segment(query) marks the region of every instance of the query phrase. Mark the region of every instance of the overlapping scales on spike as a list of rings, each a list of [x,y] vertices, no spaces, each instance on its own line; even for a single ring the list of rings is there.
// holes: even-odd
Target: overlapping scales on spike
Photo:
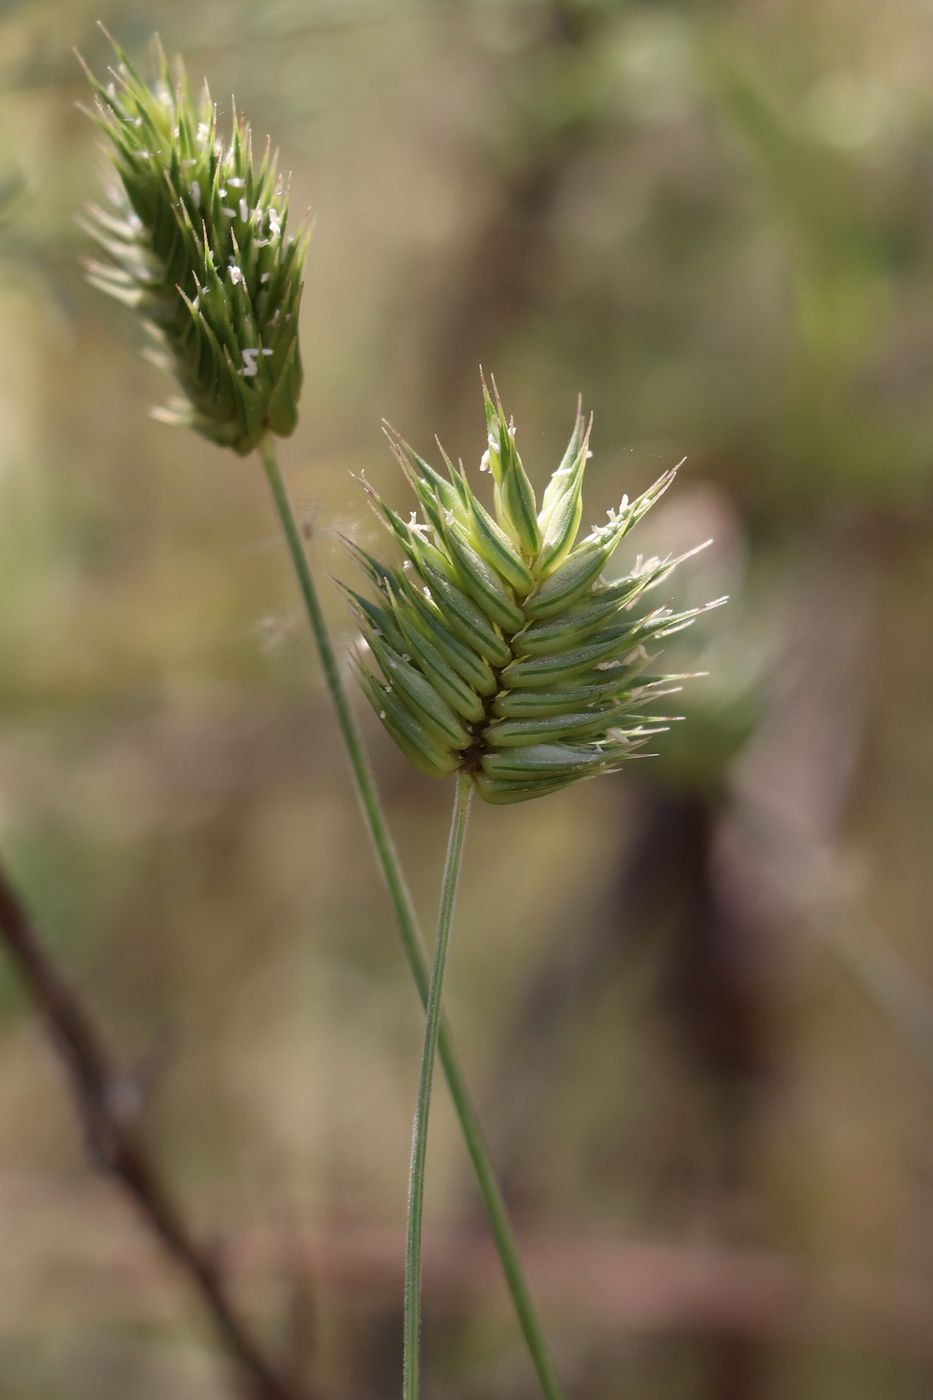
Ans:
[[[484,800],[499,804],[519,802],[614,769],[667,727],[673,717],[645,712],[645,707],[676,690],[686,677],[647,674],[648,645],[684,627],[719,602],[677,613],[666,607],[637,612],[643,594],[662,583],[687,555],[641,561],[627,574],[609,583],[602,576],[620,542],[674,480],[675,470],[667,472],[641,496],[611,512],[608,522],[577,541],[582,509],[582,485],[592,424],[579,407],[567,451],[546,488],[539,511],[494,384],[491,392],[483,382],[488,445],[481,464],[494,478],[494,508],[491,513],[477,498],[465,474],[441,449],[445,470],[434,468],[388,426],[385,433],[419,504],[407,522],[364,481],[374,511],[400,549],[400,564],[387,564],[348,540],[347,548],[375,591],[375,598],[345,588],[368,648],[358,667],[364,692],[396,743],[421,770],[436,777],[467,770]]]
[[[147,85],[115,43],[116,65],[106,86],[87,71],[95,96],[94,118],[107,137],[111,171],[108,208],[89,207],[85,224],[106,258],[88,264],[91,282],[135,311],[149,335],[153,358],[174,375],[182,394],[156,416],[193,428],[219,444],[246,455],[268,430],[285,437],[295,429],[302,376],[298,339],[298,317],[308,236],[306,227],[294,236],[287,231],[289,199],[268,142],[259,163],[254,162],[249,125],[234,112],[230,140],[224,144],[218,133],[216,110],[206,86],[195,101],[180,63],[173,75],[160,47],[155,50],[153,83]]]

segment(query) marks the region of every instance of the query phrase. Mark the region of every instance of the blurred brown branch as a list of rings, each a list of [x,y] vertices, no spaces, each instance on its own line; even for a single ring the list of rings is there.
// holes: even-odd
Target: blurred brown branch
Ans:
[[[85,1127],[90,1154],[128,1193],[142,1218],[200,1296],[223,1343],[255,1400],[311,1400],[308,1390],[280,1372],[237,1309],[216,1255],[197,1241],[169,1187],[144,1144],[137,1126],[141,1096],[132,1080],[116,1066],[86,1008],[55,966],[22,903],[0,866],[0,937],[46,1028],[71,1083],[77,1110]]]

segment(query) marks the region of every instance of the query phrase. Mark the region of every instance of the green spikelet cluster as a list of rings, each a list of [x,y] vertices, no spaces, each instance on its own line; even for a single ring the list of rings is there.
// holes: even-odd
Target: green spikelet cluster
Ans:
[[[156,416],[193,428],[220,445],[247,455],[267,431],[286,437],[295,428],[302,375],[298,338],[298,315],[309,232],[303,227],[296,237],[287,232],[288,197],[268,143],[261,161],[254,166],[250,126],[233,111],[231,138],[225,144],[218,134],[216,110],[205,84],[201,97],[193,101],[182,65],[172,75],[161,47],[156,47],[153,83],[144,82],[115,43],[116,64],[106,87],[87,71],[96,98],[94,116],[107,138],[110,170],[109,208],[90,207],[86,224],[107,258],[89,265],[90,281],[134,310],[150,334],[152,357],[173,374],[183,394]]]
[[[705,607],[677,613],[665,607],[638,614],[634,608],[647,590],[664,580],[685,556],[641,562],[631,573],[608,584],[601,576],[618,545],[670,485],[677,469],[668,472],[635,501],[624,499],[608,521],[577,542],[591,427],[579,408],[570,441],[538,507],[500,401],[483,384],[489,444],[480,467],[492,473],[494,509],[488,512],[474,493],[463,470],[444,456],[446,474],[434,469],[388,428],[388,437],[421,509],[406,522],[366,484],[374,508],[401,550],[401,567],[388,566],[352,542],[347,547],[375,587],[376,597],[346,589],[377,671],[359,661],[359,676],[364,691],[392,738],[418,768],[433,776],[469,771],[482,798],[496,804],[519,802],[614,769],[667,724],[667,717],[644,714],[642,707],[682,677],[646,675],[647,645],[688,625]]]

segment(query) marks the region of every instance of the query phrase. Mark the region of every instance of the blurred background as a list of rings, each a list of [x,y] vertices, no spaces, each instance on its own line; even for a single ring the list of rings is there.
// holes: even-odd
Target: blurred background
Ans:
[[[933,11],[916,0],[668,3],[615,0],[198,0],[6,0],[0,7],[0,403],[0,852],[65,971],[88,999],[123,1063],[152,1081],[145,1130],[198,1228],[217,1242],[244,1308],[331,1400],[380,1400],[398,1393],[402,1230],[421,1017],[358,815],[260,469],[147,417],[169,388],[140,357],[132,318],[84,285],[79,208],[98,193],[99,161],[73,45],[101,72],[108,60],[98,17],[142,63],[151,30],[280,144],[296,207],[316,216],[303,316],[306,386],[300,430],[282,449],[342,649],[353,635],[329,573],[348,571],[333,534],[378,538],[353,475],[361,469],[397,504],[406,499],[378,425],[384,415],[426,453],[435,434],[473,465],[485,446],[477,364],[495,372],[532,478],[542,481],[563,452],[579,390],[596,417],[587,521],[687,456],[678,485],[625,546],[626,556],[716,543],[679,573],[673,600],[686,606],[728,592],[732,603],[668,646],[670,668],[710,671],[682,699],[687,721],[624,774],[515,809],[476,809],[448,981],[448,1007],[569,1395],[580,1400],[918,1400],[933,1394],[933,862],[933,489],[933,88]],[[5,960],[0,971],[0,1395],[18,1400],[220,1400],[234,1387],[198,1305],[113,1184],[91,1169],[59,1065]],[[428,1161],[426,1393],[458,1400],[531,1400],[537,1394],[440,1082]],[[361,716],[423,921],[433,923],[451,791],[416,775],[365,714]]]

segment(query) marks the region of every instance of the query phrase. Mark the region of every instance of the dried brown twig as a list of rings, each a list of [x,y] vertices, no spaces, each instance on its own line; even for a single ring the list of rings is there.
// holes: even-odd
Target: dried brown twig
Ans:
[[[124,1188],[145,1223],[199,1295],[229,1356],[237,1366],[246,1393],[256,1400],[314,1400],[308,1389],[267,1356],[266,1350],[236,1306],[216,1255],[196,1239],[177,1201],[145,1145],[138,1127],[140,1097],[132,1082],[113,1061],[87,1009],[54,964],[19,897],[0,866],[0,939],[43,1022],[71,1083],[76,1107],[85,1129],[92,1158]]]

